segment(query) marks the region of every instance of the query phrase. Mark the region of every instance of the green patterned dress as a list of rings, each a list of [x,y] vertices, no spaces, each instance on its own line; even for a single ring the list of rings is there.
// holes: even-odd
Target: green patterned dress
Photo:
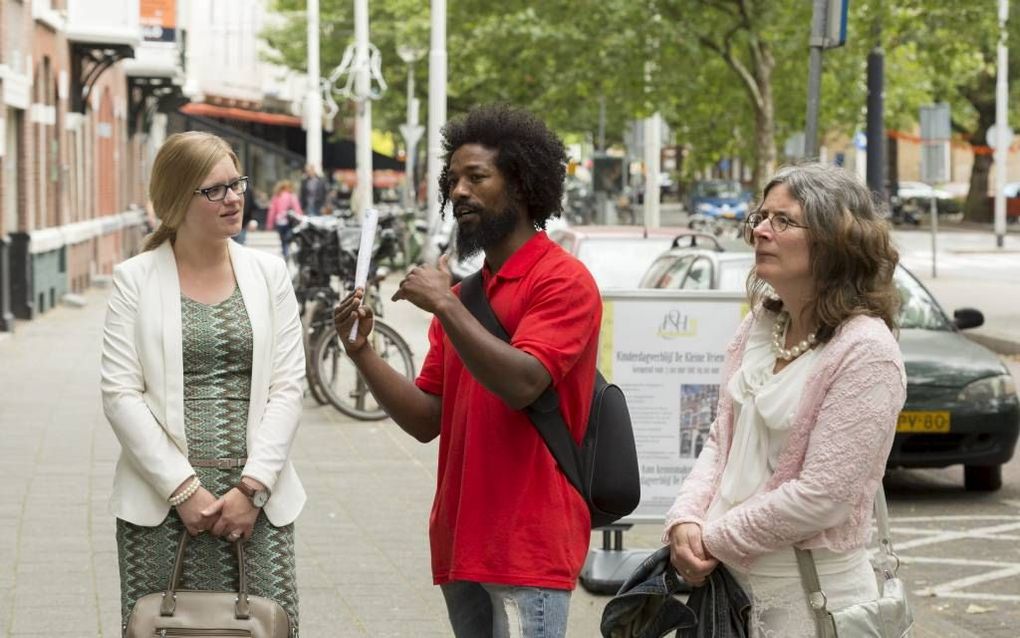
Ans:
[[[205,305],[181,295],[182,317],[185,425],[190,457],[194,459],[242,458],[247,456],[246,435],[252,368],[252,332],[240,290],[236,288],[228,299],[216,305]],[[145,594],[164,591],[171,570],[178,542],[185,525],[172,507],[167,517],[158,527],[142,527],[117,519],[117,539],[124,625],[137,599]],[[245,545],[249,593],[273,599],[281,604],[291,619],[293,636],[297,636],[298,604],[295,573],[294,525],[275,527],[260,512],[251,538]],[[237,562],[230,543],[206,533],[192,539],[187,548],[181,588],[204,590],[236,590],[238,578]],[[220,497],[240,481],[241,469],[195,468],[203,487]]]

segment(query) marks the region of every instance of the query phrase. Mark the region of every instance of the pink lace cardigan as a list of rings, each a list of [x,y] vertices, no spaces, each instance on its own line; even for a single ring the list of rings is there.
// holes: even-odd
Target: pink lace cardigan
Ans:
[[[718,519],[708,524],[703,520],[718,488],[733,436],[733,405],[725,389],[742,362],[744,347],[756,314],[749,313],[729,346],[724,367],[716,421],[712,424],[708,440],[666,517],[666,535],[674,525],[691,521],[702,526],[705,547],[720,561],[747,570],[760,555],[792,546],[808,549],[824,548],[842,552],[866,545],[870,535],[874,495],[880,483],[894,436],[898,414],[905,400],[906,379],[898,343],[883,322],[877,318],[860,316],[847,320],[819,354],[811,374],[812,382],[804,388],[788,438],[774,473],[763,489]],[[757,310],[764,322],[773,319],[768,310]]]

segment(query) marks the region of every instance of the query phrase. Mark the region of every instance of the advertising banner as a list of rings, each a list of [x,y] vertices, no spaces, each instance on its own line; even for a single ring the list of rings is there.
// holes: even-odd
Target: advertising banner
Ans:
[[[599,367],[606,378],[620,387],[626,396],[635,435],[641,478],[642,497],[639,507],[626,521],[661,521],[674,500],[680,484],[689,472],[706,439],[717,408],[725,352],[748,308],[744,293],[642,290],[605,292],[600,343]]]

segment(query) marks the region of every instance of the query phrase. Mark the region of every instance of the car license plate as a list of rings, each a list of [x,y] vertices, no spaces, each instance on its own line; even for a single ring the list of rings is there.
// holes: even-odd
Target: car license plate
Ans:
[[[897,432],[916,433],[948,433],[950,429],[950,411],[904,411],[899,414],[897,426]]]

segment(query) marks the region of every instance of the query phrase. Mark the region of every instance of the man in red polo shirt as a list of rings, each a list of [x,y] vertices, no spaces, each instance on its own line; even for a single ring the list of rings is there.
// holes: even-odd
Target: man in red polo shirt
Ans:
[[[343,343],[353,362],[360,368],[377,400],[399,426],[423,443],[440,436],[437,488],[429,524],[434,582],[441,586],[456,637],[565,636],[570,596],[590,544],[590,517],[585,502],[566,479],[524,410],[552,383],[560,396],[562,414],[575,440],[580,441],[587,422],[593,388],[601,310],[600,294],[587,268],[549,239],[543,230],[547,219],[561,210],[566,157],[562,142],[539,120],[526,111],[504,106],[479,107],[444,127],[445,164],[439,181],[444,205],[451,203],[457,223],[457,248],[463,257],[484,250],[483,289],[501,324],[512,337],[510,345],[488,332],[459,300],[459,287],[452,288],[444,256],[438,268],[418,267],[409,272],[393,299],[404,299],[435,315],[429,331],[430,349],[413,385],[366,346],[373,318],[360,289],[339,304],[333,316],[341,335],[348,335],[354,316],[360,318],[357,340]]]

